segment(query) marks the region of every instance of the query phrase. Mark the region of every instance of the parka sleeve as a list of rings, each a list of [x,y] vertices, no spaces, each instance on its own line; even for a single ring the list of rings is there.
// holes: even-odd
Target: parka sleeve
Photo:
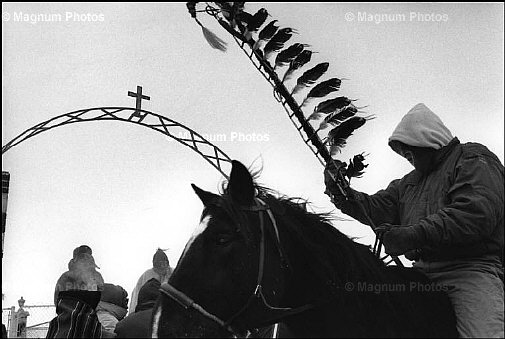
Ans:
[[[489,156],[472,153],[462,156],[455,169],[453,183],[447,194],[448,204],[435,213],[424,218],[414,227],[424,235],[423,245],[432,247],[471,244],[490,237],[496,227],[503,227],[504,193],[504,176],[503,167],[499,161]]]
[[[398,185],[399,187],[400,178],[391,182],[386,189],[378,191],[378,192],[372,195],[352,190],[351,194],[354,198],[345,202],[341,207],[342,212],[350,216],[367,225],[372,226],[369,219],[377,226],[383,223],[398,224],[399,220],[398,206],[399,196]]]

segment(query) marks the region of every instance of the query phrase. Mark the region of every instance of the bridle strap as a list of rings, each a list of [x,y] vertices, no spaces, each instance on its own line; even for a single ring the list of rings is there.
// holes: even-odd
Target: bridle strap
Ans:
[[[169,297],[175,301],[185,309],[193,308],[204,316],[213,321],[217,323],[236,336],[238,335],[237,331],[236,331],[230,326],[226,324],[223,320],[207,311],[184,293],[180,291],[168,283],[163,283],[160,287],[159,291],[163,294]]]
[[[266,208],[266,212],[268,215],[275,233],[276,244],[279,252],[280,260],[281,258],[281,263],[285,268],[288,267],[287,261],[285,256],[284,253],[280,239],[279,231],[277,225],[276,220],[271,210],[265,202],[258,198],[256,198],[257,202],[259,202],[262,206]]]
[[[279,256],[281,259],[281,264],[283,268],[288,268],[289,266],[288,262],[285,255],[284,256],[284,251],[282,247],[281,238],[279,234],[279,229],[277,226],[277,221],[276,221],[273,213],[269,206],[262,200],[260,198],[256,198],[256,203],[262,204],[261,205],[262,209],[259,210],[262,211],[266,211],[270,219],[270,223],[272,224],[272,228],[274,229],[276,245],[277,245],[277,249],[279,252]],[[262,218],[262,213],[260,213],[260,218]],[[264,230],[265,229],[260,230],[263,232]]]
[[[261,302],[263,309],[276,316],[270,320],[277,319],[279,320],[291,315],[300,313],[315,307],[313,304],[308,304],[295,308],[280,308],[270,306],[266,300],[262,290],[262,284],[264,272],[265,252],[265,239],[266,235],[265,228],[264,212],[266,211],[270,219],[271,224],[274,230],[275,239],[280,258],[282,268],[286,268],[288,267],[286,258],[282,249],[278,227],[274,216],[269,206],[264,201],[259,198],[255,198],[256,205],[252,207],[244,208],[244,210],[259,212],[260,228],[261,235],[257,285],[254,292],[250,297],[246,304],[225,323],[227,327],[233,327],[232,324],[249,309],[256,306],[255,303]]]
[[[263,210],[259,211],[260,226],[261,238],[260,243],[259,264],[258,268],[257,285],[255,292],[255,294],[262,282],[264,269],[265,255],[265,236],[264,215]],[[260,202],[262,200],[256,199]],[[259,204],[258,201],[257,204]]]
[[[255,198],[256,205],[248,208],[243,208],[243,210],[257,212],[259,212],[260,230],[261,237],[260,241],[258,270],[257,281],[256,287],[253,294],[250,297],[245,305],[229,319],[224,323],[228,326],[247,310],[253,299],[259,295],[260,292],[261,294],[264,269],[265,255],[265,240],[264,211],[269,211],[269,206],[260,199],[259,198]],[[272,215],[268,214],[274,222],[275,220]]]

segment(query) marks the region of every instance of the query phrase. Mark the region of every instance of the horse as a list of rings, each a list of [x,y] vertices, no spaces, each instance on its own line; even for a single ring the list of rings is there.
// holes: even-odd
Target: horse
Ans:
[[[356,242],[333,227],[331,213],[313,213],[307,210],[306,201],[283,196],[272,190],[255,184],[255,178],[243,164],[234,159],[227,186],[223,182],[222,195],[209,192],[191,184],[204,206],[199,225],[187,243],[175,269],[167,284],[163,284],[153,312],[151,325],[153,337],[249,337],[260,336],[261,329],[271,333],[272,324],[282,323],[282,330],[277,336],[310,337],[457,337],[455,315],[445,290],[432,284],[426,276],[412,268],[389,266],[371,253],[369,247]]]

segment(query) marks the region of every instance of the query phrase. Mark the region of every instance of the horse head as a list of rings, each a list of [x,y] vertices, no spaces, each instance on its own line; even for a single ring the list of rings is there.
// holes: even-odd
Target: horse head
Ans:
[[[256,328],[274,323],[285,312],[289,312],[288,308],[277,308],[284,294],[284,286],[289,274],[288,264],[279,240],[279,231],[272,209],[257,194],[257,190],[252,177],[246,167],[237,161],[233,161],[229,182],[222,195],[217,195],[203,190],[194,185],[193,189],[203,203],[204,207],[199,225],[188,242],[168,283],[161,288],[162,292],[153,313],[153,335],[160,337],[219,337],[245,334],[248,329]]]

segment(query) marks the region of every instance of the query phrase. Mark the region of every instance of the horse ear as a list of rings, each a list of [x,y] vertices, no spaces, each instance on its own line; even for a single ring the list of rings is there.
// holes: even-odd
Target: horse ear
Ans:
[[[217,197],[218,196],[214,194],[201,189],[195,185],[193,184],[191,184],[191,185],[193,189],[200,199],[203,202],[204,206],[208,206],[211,201]]]
[[[255,189],[253,179],[250,173],[246,167],[238,161],[234,160],[232,162],[232,168],[228,185],[227,189],[233,200],[244,206],[250,206],[253,201],[255,193]]]

